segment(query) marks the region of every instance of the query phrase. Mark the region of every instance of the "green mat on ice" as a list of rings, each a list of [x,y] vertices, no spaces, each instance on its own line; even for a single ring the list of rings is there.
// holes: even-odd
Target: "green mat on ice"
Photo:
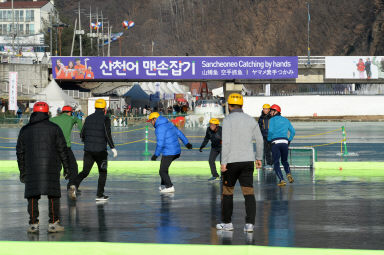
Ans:
[[[384,177],[384,162],[316,162],[315,169],[315,173],[316,177],[337,176],[346,177],[350,176],[357,177]],[[160,163],[159,161],[108,161],[108,173],[118,175],[123,174],[146,175],[157,175]],[[207,161],[174,161],[171,166],[170,171],[172,175],[184,175],[205,176],[209,176],[210,174],[209,166]],[[17,162],[13,160],[4,160],[0,162],[0,173],[11,174],[17,174],[18,172]],[[82,168],[82,161],[79,161],[79,172]],[[96,171],[92,171],[90,175],[99,173]],[[94,167],[96,170],[96,163]],[[219,167],[218,162],[217,165]]]
[[[353,250],[331,249],[294,248],[254,246],[231,246],[225,245],[221,246],[213,245],[188,245],[166,244],[138,244],[89,242],[87,243],[79,242],[0,242],[0,253],[6,255],[19,255],[32,254],[47,255],[45,254],[65,255],[69,254],[74,255],[85,255],[90,254],[94,255],[103,254],[113,255],[128,254],[139,254],[145,255],[149,254],[166,255],[174,254],[193,255],[197,254],[202,255],[210,255],[214,254],[229,255],[262,255],[266,254],[273,255],[305,255],[309,254],[314,255],[366,255],[371,254],[380,255],[384,255],[384,251],[374,250]]]

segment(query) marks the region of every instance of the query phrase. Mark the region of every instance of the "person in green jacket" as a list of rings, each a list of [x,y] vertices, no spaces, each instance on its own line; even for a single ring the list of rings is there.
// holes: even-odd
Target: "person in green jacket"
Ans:
[[[81,120],[77,118],[72,116],[73,110],[71,106],[64,106],[62,109],[62,113],[59,115],[50,119],[50,121],[58,125],[62,129],[66,142],[67,146],[67,150],[70,168],[69,175],[69,181],[67,187],[68,193],[71,199],[76,200],[76,191],[75,181],[77,177],[78,173],[78,167],[76,159],[73,152],[71,148],[71,133],[74,125],[77,125],[78,130],[81,131],[83,125]]]

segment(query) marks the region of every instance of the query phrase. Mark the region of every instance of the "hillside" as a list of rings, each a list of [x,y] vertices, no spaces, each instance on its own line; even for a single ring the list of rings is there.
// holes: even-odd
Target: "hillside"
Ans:
[[[122,55],[151,55],[152,40],[154,44],[154,55],[307,55],[307,12],[305,0],[139,0],[82,0],[81,5],[88,13],[91,1],[93,9],[99,8],[112,24],[114,32],[125,31],[122,47]],[[312,55],[384,55],[383,33],[384,29],[384,0],[322,0],[320,1],[311,1],[311,45]],[[77,1],[73,0],[55,1],[61,17],[73,26]],[[136,25],[132,30],[124,31],[121,25],[122,20],[134,20]],[[112,55],[119,55],[118,43],[114,43],[112,50]],[[69,52],[71,37],[66,40],[64,52]],[[88,27],[88,21],[84,16],[82,25]]]

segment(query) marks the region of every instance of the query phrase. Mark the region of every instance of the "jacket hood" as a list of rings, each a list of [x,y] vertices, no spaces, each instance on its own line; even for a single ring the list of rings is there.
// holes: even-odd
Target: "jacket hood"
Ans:
[[[98,108],[95,109],[95,113],[101,114],[100,113],[104,114],[104,109]]]
[[[160,125],[165,124],[169,122],[168,119],[162,116],[159,116],[156,120],[155,124],[155,128],[156,128]]]
[[[269,114],[265,114],[262,110],[261,112],[261,117],[270,117],[272,116],[268,113]]]
[[[36,112],[32,113],[32,114],[30,118],[29,124],[34,124],[38,122],[45,121],[43,120],[47,120],[49,119],[49,115],[46,113],[39,112]]]

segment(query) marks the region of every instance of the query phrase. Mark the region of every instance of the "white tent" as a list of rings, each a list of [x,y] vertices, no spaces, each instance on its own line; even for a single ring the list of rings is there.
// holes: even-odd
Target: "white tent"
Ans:
[[[55,81],[56,80],[52,80],[44,90],[40,93],[34,96],[33,99],[37,100],[38,101],[42,101],[47,102],[50,107],[50,111],[53,117],[57,114],[57,109],[61,109],[64,105],[69,105],[77,109],[79,109],[79,102],[73,98],[67,95],[58,85]]]
[[[224,94],[223,87],[220,87],[212,90],[212,95],[215,97],[224,97]]]
[[[189,93],[189,87],[184,85],[182,85],[176,82],[141,82],[139,83],[142,89],[148,94],[154,94],[157,92],[161,93],[160,94],[160,98],[169,98],[169,96],[173,96],[175,94],[187,94],[188,91]]]

